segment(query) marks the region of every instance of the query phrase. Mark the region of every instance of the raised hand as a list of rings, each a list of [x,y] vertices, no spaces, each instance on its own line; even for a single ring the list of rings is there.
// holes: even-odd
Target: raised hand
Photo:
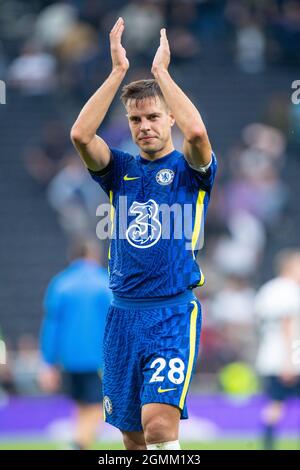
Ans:
[[[123,71],[127,71],[129,67],[129,62],[126,56],[126,51],[122,45],[121,40],[125,25],[123,18],[120,17],[115,24],[112,29],[110,33],[110,46],[112,62],[112,67],[114,71],[118,69]]]
[[[161,29],[160,32],[160,44],[155,55],[152,65],[152,69],[151,70],[154,75],[156,71],[161,70],[167,70],[170,63],[170,50],[168,40],[166,34],[166,29]]]

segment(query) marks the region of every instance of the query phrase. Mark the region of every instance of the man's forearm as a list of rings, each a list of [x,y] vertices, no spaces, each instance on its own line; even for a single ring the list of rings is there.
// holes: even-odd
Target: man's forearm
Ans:
[[[156,70],[154,73],[155,78],[161,89],[165,100],[169,108],[172,113],[179,128],[182,132],[185,138],[189,141],[193,140],[193,138],[201,136],[202,134],[206,134],[206,129],[202,119],[198,110],[177,84],[174,81],[167,70]]]
[[[101,124],[125,76],[126,72],[121,70],[113,70],[109,76],[101,86],[87,102],[82,109],[72,128],[73,136],[85,144],[89,143],[95,135],[98,128]]]

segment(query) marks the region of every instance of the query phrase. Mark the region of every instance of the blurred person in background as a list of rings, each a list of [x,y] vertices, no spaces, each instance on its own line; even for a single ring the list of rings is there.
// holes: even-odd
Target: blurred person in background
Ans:
[[[138,0],[130,0],[119,12],[120,16],[123,17],[127,27],[124,33],[125,38],[124,39],[128,53],[129,54],[133,54],[136,60],[143,61],[143,59],[150,59],[149,52],[154,45],[160,30],[164,24],[163,9],[159,2],[154,2],[150,0],[145,0],[141,2]]]
[[[13,357],[11,367],[17,394],[22,395],[36,396],[40,394],[40,390],[38,382],[38,378],[41,365],[41,361],[36,337],[29,333],[23,334],[18,338],[17,345],[17,349]]]
[[[51,117],[43,123],[41,130],[37,138],[25,146],[24,159],[26,169],[32,178],[43,187],[47,185],[63,167],[66,153],[71,150],[66,136],[65,127],[61,119],[56,116],[55,118]]]
[[[255,301],[255,312],[259,322],[260,330],[260,338],[256,364],[259,374],[263,377],[265,385],[265,392],[269,401],[263,412],[262,418],[264,427],[264,449],[272,449],[274,445],[274,437],[276,426],[282,418],[284,410],[284,403],[289,397],[294,396],[300,397],[300,363],[295,362],[294,353],[294,346],[300,338],[300,249],[295,250],[285,250],[278,254],[276,261],[276,269],[278,276],[264,284],[258,292]]]
[[[58,390],[61,384],[61,369],[65,372],[64,376],[70,397],[76,402],[76,421],[73,441],[70,445],[70,449],[87,449],[94,442],[101,415],[102,389],[101,375],[102,365],[102,342],[107,311],[111,300],[106,270],[100,264],[99,246],[93,240],[85,239],[75,243],[71,250],[71,257],[72,261],[68,267],[52,279],[45,295],[45,317],[43,321],[41,332],[41,354],[45,365],[40,374],[40,385],[46,392],[54,392]]]
[[[0,404],[5,401],[7,396],[12,394],[16,394],[16,389],[14,381],[14,378],[12,370],[12,356],[10,348],[3,334],[0,325]]]
[[[211,305],[211,315],[215,329],[219,334],[226,346],[227,358],[231,361],[243,361],[249,364],[253,363],[253,357],[256,351],[256,345],[254,328],[253,309],[253,302],[255,291],[252,287],[249,279],[241,276],[227,274],[223,284],[212,298]]]
[[[13,60],[8,69],[8,79],[11,86],[19,90],[25,96],[42,96],[51,97],[51,95],[57,85],[56,66],[57,66],[55,57],[51,54],[45,51],[36,43],[32,41],[27,41],[22,48],[19,56]]]
[[[99,196],[99,191],[85,170],[72,149],[72,151],[65,154],[63,158],[63,165],[61,169],[54,177],[48,186],[46,194],[50,206],[56,211],[60,225],[66,233],[74,237],[81,237],[88,233],[90,233],[94,226],[97,207],[106,197],[103,191]]]

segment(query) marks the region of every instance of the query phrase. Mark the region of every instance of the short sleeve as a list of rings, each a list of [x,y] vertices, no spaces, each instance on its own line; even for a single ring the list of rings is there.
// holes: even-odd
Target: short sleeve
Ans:
[[[108,196],[111,190],[115,192],[119,188],[120,182],[123,177],[126,173],[127,164],[133,157],[127,153],[114,148],[110,148],[111,156],[110,161],[106,168],[100,171],[93,171],[89,169],[88,170],[91,176],[101,187],[105,192]]]
[[[196,188],[201,188],[208,192],[210,192],[213,186],[217,169],[217,161],[216,157],[214,153],[212,153],[212,158],[211,163],[209,167],[206,171],[197,170],[191,167],[185,159],[186,168],[189,173],[193,183],[198,187]]]

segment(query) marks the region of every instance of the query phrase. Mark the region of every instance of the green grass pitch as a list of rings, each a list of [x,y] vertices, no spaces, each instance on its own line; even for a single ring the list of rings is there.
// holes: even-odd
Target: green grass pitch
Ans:
[[[261,449],[261,442],[257,439],[250,439],[246,440],[219,440],[207,442],[189,442],[181,441],[181,445],[182,449],[191,450],[257,450]],[[37,450],[62,449],[64,446],[54,442],[30,441],[0,441],[0,450]],[[292,439],[282,439],[277,442],[276,448],[282,450],[300,450],[300,440]],[[93,449],[98,450],[120,450],[124,448],[121,442],[103,442],[96,443]]]

